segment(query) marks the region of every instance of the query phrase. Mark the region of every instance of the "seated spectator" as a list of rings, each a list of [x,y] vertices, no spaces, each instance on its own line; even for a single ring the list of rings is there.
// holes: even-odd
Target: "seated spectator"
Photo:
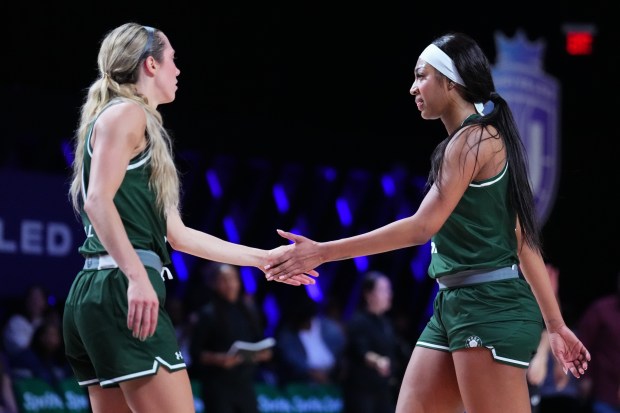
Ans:
[[[615,279],[614,291],[609,294],[599,297],[587,307],[579,322],[579,337],[584,345],[588,347],[593,355],[589,366],[588,373],[581,382],[590,398],[592,413],[620,413],[620,272],[618,272]]]
[[[342,364],[341,358],[346,344],[346,335],[342,328],[335,320],[321,315],[317,304],[305,293],[305,289],[298,289],[303,293],[299,299],[292,302],[290,307],[283,310],[284,317],[277,329],[276,336],[276,356],[278,377],[283,383],[296,382],[326,384],[328,383],[339,383]]]
[[[45,317],[53,314],[52,310],[49,305],[46,290],[41,286],[37,285],[33,285],[27,291],[23,301],[23,306],[9,316],[3,330],[3,340],[4,348],[8,356],[12,356],[20,352],[28,347],[33,334],[36,328],[43,323]]]
[[[54,320],[48,320],[37,327],[34,333],[29,347],[14,355],[10,360],[10,367],[13,378],[23,378],[34,377],[43,379],[53,386],[57,386],[62,380],[72,376],[72,372],[65,356],[61,330],[58,321]]]

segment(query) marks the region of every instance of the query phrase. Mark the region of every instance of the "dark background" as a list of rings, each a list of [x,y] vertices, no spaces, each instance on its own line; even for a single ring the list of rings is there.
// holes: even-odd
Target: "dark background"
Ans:
[[[560,179],[555,205],[544,228],[547,257],[561,268],[561,293],[568,321],[577,317],[591,300],[614,289],[618,252],[618,148],[614,98],[617,87],[618,35],[612,24],[611,2],[600,0],[550,5],[540,1],[502,2],[400,1],[360,2],[328,1],[250,2],[229,1],[184,3],[180,2],[83,2],[71,7],[61,2],[5,2],[2,7],[2,63],[0,67],[1,168],[54,173],[70,173],[60,146],[72,137],[85,90],[97,75],[96,60],[100,41],[107,30],[130,20],[164,30],[176,50],[177,64],[181,71],[176,101],[161,108],[167,127],[172,131],[181,171],[189,173],[196,158],[207,164],[215,155],[229,155],[242,165],[258,158],[274,164],[294,161],[308,168],[321,164],[378,171],[404,164],[412,174],[426,175],[431,150],[446,135],[441,122],[422,121],[409,92],[415,63],[421,50],[435,37],[449,31],[464,31],[477,39],[493,64],[495,57],[494,35],[498,31],[511,37],[520,29],[531,40],[543,39],[546,44],[544,70],[560,82],[562,90],[561,110]],[[590,24],[595,30],[592,55],[572,57],[565,52],[565,24]],[[191,204],[186,212],[188,224],[201,221]]]

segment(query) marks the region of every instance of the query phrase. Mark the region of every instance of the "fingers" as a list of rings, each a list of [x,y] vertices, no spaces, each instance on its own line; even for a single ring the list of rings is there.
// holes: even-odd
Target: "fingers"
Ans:
[[[277,280],[277,282],[278,282],[294,286],[298,286],[302,285],[300,282],[295,280],[291,278],[284,280]]]
[[[581,367],[577,367],[573,365],[568,368],[568,371],[566,367],[564,369],[565,374],[568,374],[568,372],[569,371],[575,378],[579,378],[585,374],[585,370]]]
[[[305,273],[303,274],[299,274],[292,276],[293,279],[305,285],[315,284],[316,283],[315,279],[310,276],[308,276],[310,275]]]
[[[311,271],[310,273],[304,274],[297,274],[287,278],[279,279],[281,278],[267,279],[274,281],[296,286],[303,285],[307,285],[316,284],[316,280],[313,277],[320,275],[315,271]]]
[[[299,275],[294,275],[288,278],[280,280],[275,280],[277,281],[287,283],[295,283],[291,285],[309,285],[317,283],[314,279],[304,274],[297,274]]]
[[[286,260],[274,265],[266,265],[263,270],[268,281],[276,280],[277,281],[288,279],[288,278],[300,275],[304,275],[307,277],[315,277],[319,276],[318,270],[310,269],[306,270],[299,265],[291,264],[292,263]]]
[[[575,378],[579,378],[585,374],[588,367],[588,362],[590,359],[590,353],[586,350],[584,354],[580,354],[576,360],[567,361],[563,363],[563,370],[565,374],[571,373]]]
[[[590,361],[591,357],[589,352],[586,348],[581,345],[582,347],[576,359],[572,361],[572,365],[570,370],[573,375],[578,378],[584,374],[588,368],[588,361]]]
[[[158,304],[146,303],[133,303],[129,305],[127,320],[127,326],[132,332],[133,337],[143,341],[154,335],[156,329],[158,318]]]
[[[281,262],[274,265],[269,265],[265,266],[267,280],[271,281],[272,280],[279,280],[283,279],[288,278],[296,273],[298,273],[301,271],[292,272],[287,260]],[[289,276],[283,276],[287,274]]]
[[[310,245],[309,240],[303,236],[297,235],[277,228],[277,233],[282,237],[293,243],[285,247],[283,246],[273,250],[268,255],[266,265],[264,265],[263,270],[268,281],[275,281],[282,282],[294,285],[304,285],[315,284],[314,278],[320,274],[310,266],[304,263],[303,253],[298,252],[299,245]]]
[[[134,328],[135,315],[136,311],[135,306],[130,304],[128,307],[127,324],[128,329],[132,330],[133,332],[133,336],[134,338],[138,336],[139,332],[139,322]]]
[[[266,262],[264,264],[262,270],[266,273],[269,269],[272,273],[274,269],[281,271],[282,265],[290,259],[291,252],[294,247],[294,244],[290,244],[285,246],[280,246],[269,251]]]
[[[277,228],[277,233],[282,237],[287,239],[292,242],[295,242],[296,239],[296,235],[289,232],[278,229]]]
[[[305,285],[311,284],[315,284],[314,278],[319,276],[319,272],[315,270],[310,270],[306,272],[298,274],[288,275],[290,272],[287,270],[281,270],[282,267],[274,267],[267,271],[267,267],[264,272],[266,280],[269,281],[275,281],[282,282],[292,278]]]
[[[145,317],[143,318],[142,327],[143,334],[141,337],[141,341],[147,340],[145,339],[154,335],[156,329],[158,316],[158,304],[156,305],[151,305],[146,308],[144,312]]]
[[[142,329],[143,310],[141,305],[135,303],[129,305],[129,308],[127,321],[127,325],[130,330],[132,330],[132,334],[134,338],[141,339]]]

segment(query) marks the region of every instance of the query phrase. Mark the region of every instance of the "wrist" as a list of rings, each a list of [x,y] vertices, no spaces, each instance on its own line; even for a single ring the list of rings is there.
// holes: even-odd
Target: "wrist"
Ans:
[[[545,320],[546,329],[548,333],[553,333],[557,332],[566,325],[562,318],[554,318],[552,319]]]

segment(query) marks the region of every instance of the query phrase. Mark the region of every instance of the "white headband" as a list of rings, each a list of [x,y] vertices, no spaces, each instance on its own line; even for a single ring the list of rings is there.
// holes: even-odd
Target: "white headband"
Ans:
[[[450,57],[438,47],[433,44],[429,44],[420,55],[420,58],[430,64],[441,73],[453,81],[465,87],[465,84],[458,72],[454,63]]]
[[[434,44],[431,44],[426,47],[420,55],[420,59],[422,59],[433,66],[437,70],[451,80],[465,87],[466,86],[457,69],[452,59],[447,54]],[[483,103],[474,103],[476,110],[480,115],[483,115],[484,105]]]

